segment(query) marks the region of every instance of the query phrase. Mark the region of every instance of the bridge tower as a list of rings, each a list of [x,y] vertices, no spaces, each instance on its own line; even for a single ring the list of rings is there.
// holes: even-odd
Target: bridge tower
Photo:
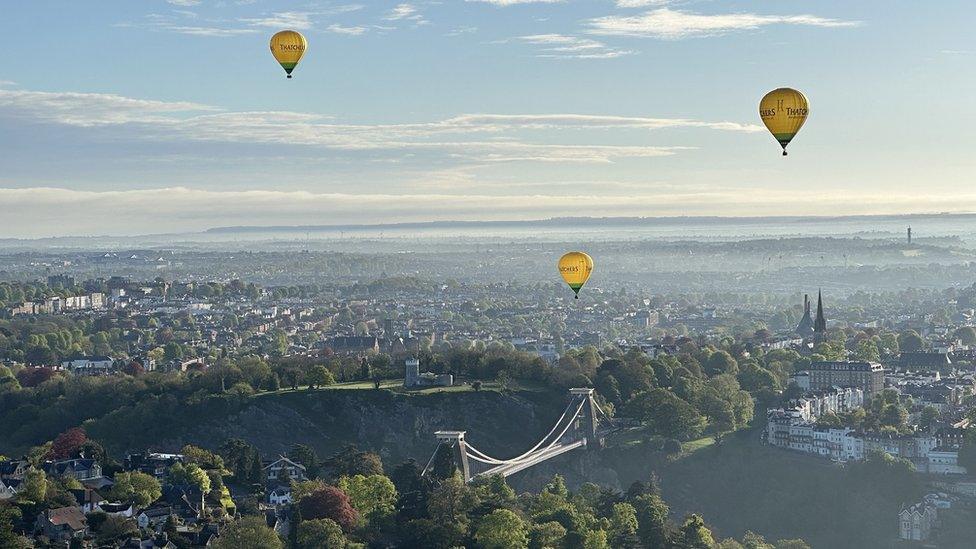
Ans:
[[[577,426],[585,435],[587,439],[589,448],[596,449],[602,448],[604,444],[604,440],[599,433],[599,420],[597,414],[598,407],[594,399],[594,388],[573,388],[569,391],[576,403],[581,399],[585,399],[583,406],[577,419]]]
[[[453,454],[453,459],[456,466],[460,468],[465,482],[470,481],[472,477],[469,464],[466,445],[464,436],[467,431],[436,431],[435,435],[442,447],[449,446]]]

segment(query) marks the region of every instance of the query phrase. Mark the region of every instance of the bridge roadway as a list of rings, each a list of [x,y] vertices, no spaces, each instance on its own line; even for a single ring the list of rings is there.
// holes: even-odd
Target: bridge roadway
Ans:
[[[585,447],[587,443],[586,438],[577,441],[565,444],[558,444],[546,450],[533,455],[525,460],[509,464],[498,465],[484,472],[474,475],[474,478],[493,475],[500,474],[506,477],[544,461],[580,447]]]

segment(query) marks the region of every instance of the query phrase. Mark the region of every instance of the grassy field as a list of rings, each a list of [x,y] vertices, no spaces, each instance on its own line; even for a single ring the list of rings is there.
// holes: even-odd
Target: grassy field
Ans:
[[[682,443],[682,450],[680,456],[682,458],[689,456],[714,444],[715,442],[715,438],[710,436],[701,438],[688,442]]]
[[[412,395],[426,395],[442,393],[456,393],[475,392],[474,388],[468,383],[446,387],[431,387],[408,389],[403,387],[403,378],[397,379],[385,379],[380,381],[380,389],[392,391],[401,394]],[[255,393],[255,396],[304,392],[345,390],[368,391],[376,390],[375,383],[371,381],[352,381],[311,388],[307,385],[300,385],[297,390],[290,387],[284,387],[276,391],[262,391]],[[500,384],[495,382],[483,382],[479,391],[541,391],[547,388],[543,386],[521,383],[508,382],[504,387]]]

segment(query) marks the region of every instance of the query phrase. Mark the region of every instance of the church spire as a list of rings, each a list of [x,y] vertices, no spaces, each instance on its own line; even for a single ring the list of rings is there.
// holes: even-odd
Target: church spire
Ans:
[[[822,337],[826,335],[826,320],[824,316],[822,298],[822,291],[818,290],[818,300],[816,318],[814,322],[814,331],[818,336]]]
[[[813,326],[814,328],[813,320],[811,316],[811,305],[808,294],[804,294],[803,315],[795,330],[796,333],[802,336],[807,337],[813,334]]]

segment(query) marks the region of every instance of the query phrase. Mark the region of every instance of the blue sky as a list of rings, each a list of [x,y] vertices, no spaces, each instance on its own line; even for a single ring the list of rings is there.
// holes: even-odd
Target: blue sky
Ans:
[[[976,116],[976,42],[969,27],[976,13],[970,2],[842,1],[514,0],[381,2],[162,0],[36,1],[5,4],[0,24],[6,42],[0,64],[0,209],[6,218],[0,236],[28,237],[61,234],[138,234],[236,224],[366,223],[445,219],[522,219],[569,215],[744,215],[976,211],[971,122]],[[767,90],[786,85],[807,93],[812,115],[784,159],[757,117],[757,101]],[[283,27],[302,31],[310,47],[293,80],[286,80],[267,49],[269,36]]]

